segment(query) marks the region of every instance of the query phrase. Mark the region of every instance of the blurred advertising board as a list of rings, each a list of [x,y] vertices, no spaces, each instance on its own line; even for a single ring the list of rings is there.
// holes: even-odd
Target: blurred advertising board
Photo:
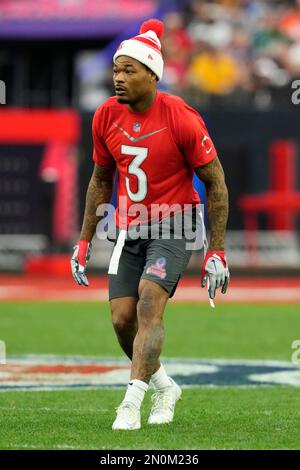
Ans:
[[[60,37],[111,37],[121,32],[131,21],[143,19],[152,15],[156,8],[155,0],[112,0],[42,0],[38,1],[34,0],[0,0],[0,38],[15,38],[26,37],[30,38],[49,37],[55,38]]]

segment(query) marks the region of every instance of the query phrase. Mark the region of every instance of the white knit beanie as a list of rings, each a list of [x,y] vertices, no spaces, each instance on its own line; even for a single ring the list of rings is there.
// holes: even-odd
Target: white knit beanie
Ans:
[[[164,62],[161,53],[161,44],[159,39],[162,35],[164,30],[164,24],[160,21],[156,19],[150,19],[142,24],[139,35],[127,40],[123,41],[120,45],[113,57],[113,62],[116,63],[116,59],[120,56],[128,56],[137,60],[145,65],[155,73],[159,80],[162,79]]]

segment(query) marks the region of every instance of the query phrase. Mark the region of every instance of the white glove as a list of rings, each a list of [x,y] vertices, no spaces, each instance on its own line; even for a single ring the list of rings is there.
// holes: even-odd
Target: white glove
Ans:
[[[74,251],[73,255],[71,259],[71,268],[72,274],[75,280],[79,285],[83,285],[88,287],[89,283],[87,277],[85,273],[87,264],[90,257],[90,255],[92,244],[85,240],[79,240],[77,244],[74,247]]]
[[[209,252],[207,253],[203,263],[202,272],[201,286],[204,287],[209,279],[209,286],[208,290],[210,299],[214,299],[216,292],[217,287],[221,287],[222,294],[225,294],[229,283],[230,275],[225,254],[224,252],[217,251],[213,252]]]

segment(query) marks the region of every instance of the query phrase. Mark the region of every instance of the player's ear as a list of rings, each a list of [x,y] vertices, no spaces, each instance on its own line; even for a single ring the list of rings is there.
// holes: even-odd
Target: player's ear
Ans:
[[[150,71],[151,76],[150,77],[150,81],[151,83],[155,82],[157,78],[155,74],[153,73],[155,72]]]
[[[149,77],[149,83],[153,83],[153,82],[157,81],[157,77],[156,75],[148,66],[144,65],[145,68],[148,73]]]

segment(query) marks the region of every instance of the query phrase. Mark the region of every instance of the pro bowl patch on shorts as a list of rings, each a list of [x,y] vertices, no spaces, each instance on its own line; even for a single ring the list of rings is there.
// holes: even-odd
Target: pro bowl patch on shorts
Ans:
[[[166,258],[162,257],[161,257],[156,260],[155,264],[152,265],[147,268],[146,273],[146,274],[150,274],[158,277],[162,279],[165,279],[167,274],[166,271],[165,267],[166,265]]]

